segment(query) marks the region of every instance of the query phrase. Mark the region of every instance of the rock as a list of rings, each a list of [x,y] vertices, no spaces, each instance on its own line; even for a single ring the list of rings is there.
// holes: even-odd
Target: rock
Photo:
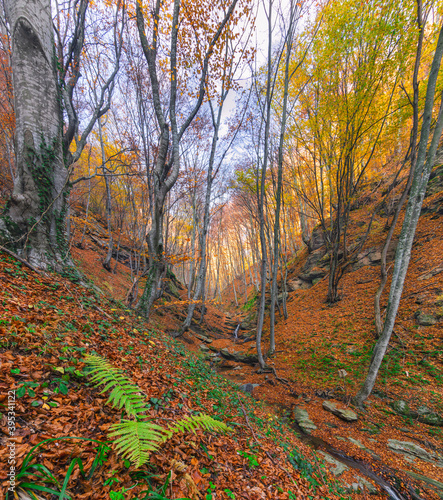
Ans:
[[[424,406],[420,406],[417,411],[418,419],[419,421],[428,425],[443,426],[443,419],[440,415],[436,413],[431,411],[428,407]]]
[[[438,494],[440,498],[443,498],[443,483],[427,477],[410,471],[404,471],[404,472],[413,478],[426,483],[436,489]]]
[[[370,449],[368,448],[360,441],[351,437],[348,437],[348,440],[352,443],[357,446],[361,449],[369,453],[372,457],[376,459],[380,459],[380,456],[378,455]]]
[[[201,351],[206,352],[210,351],[209,350],[209,349],[206,345],[202,344],[199,347]]]
[[[403,400],[395,400],[391,405],[392,409],[397,413],[401,415],[408,416],[412,416],[412,413],[407,402]]]
[[[421,326],[431,326],[435,325],[438,321],[434,316],[430,314],[426,314],[419,310],[418,309],[414,315],[418,324]]]
[[[258,358],[256,354],[254,354],[248,355],[238,351],[229,351],[228,348],[224,348],[220,350],[221,357],[222,356],[226,359],[234,361],[239,362],[250,364],[254,364],[258,362]]]
[[[292,413],[293,418],[297,423],[302,430],[307,434],[311,434],[312,431],[317,429],[316,425],[313,422],[309,417],[308,413],[305,409],[295,406]]]
[[[313,252],[318,249],[324,245],[324,234],[322,229],[320,225],[312,231],[311,236],[309,243],[309,248],[310,252]]]
[[[339,427],[337,425],[332,423],[326,422],[326,426],[328,426],[329,428],[333,428],[335,429]],[[343,439],[344,441],[344,438],[340,438]]]
[[[376,251],[374,252],[369,254],[368,257],[371,264],[372,265],[374,265],[380,263],[381,261],[382,256],[380,251]]]
[[[350,422],[358,421],[358,417],[356,413],[349,409],[338,408],[336,404],[330,401],[323,401],[322,405],[324,409],[331,412],[335,415],[344,420]]]
[[[360,492],[366,491],[370,494],[376,495],[379,493],[376,487],[371,483],[365,479],[359,476],[355,476],[358,482],[352,483],[350,487],[350,493],[356,492]]]
[[[348,437],[348,440],[353,444],[360,448],[360,449],[367,450],[366,446],[358,440],[351,437]]]
[[[249,383],[239,386],[239,390],[240,390],[246,393],[252,394],[254,388],[259,386],[261,384],[254,384]]]
[[[440,458],[437,454],[427,450],[423,448],[412,442],[406,441],[400,441],[393,439],[388,439],[388,447],[395,452],[401,454],[414,458],[418,458],[422,460],[443,468],[443,458]]]
[[[240,329],[243,330],[249,330],[253,329],[256,325],[255,311],[249,318],[249,316],[243,320],[240,324]]]
[[[327,274],[327,270],[318,267],[314,267],[309,271],[303,274],[299,274],[299,278],[307,282],[312,282],[317,279],[322,278]]]
[[[290,292],[293,291],[300,290],[298,289],[304,290],[310,288],[310,284],[300,279],[293,279],[293,280],[287,282],[287,288]]]
[[[436,275],[442,272],[443,272],[443,267],[436,267],[438,268],[434,268],[433,270],[418,277],[417,279],[421,281],[430,279]]]
[[[194,335],[200,340],[207,343],[211,343],[214,341],[203,335],[195,333]]]
[[[331,472],[337,477],[341,475],[344,471],[349,470],[349,468],[344,464],[339,461],[327,453],[322,451],[318,452],[323,455],[325,460],[330,464],[335,466],[336,467],[331,467]]]

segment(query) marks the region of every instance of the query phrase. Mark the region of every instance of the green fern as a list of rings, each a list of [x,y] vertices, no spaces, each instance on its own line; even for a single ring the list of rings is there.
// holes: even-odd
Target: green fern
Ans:
[[[149,456],[150,452],[157,451],[161,444],[172,436],[173,433],[160,426],[147,421],[138,421],[122,420],[122,422],[111,426],[108,436],[111,438],[117,438],[113,441],[117,451],[125,458],[127,457],[136,467],[140,467],[149,460]]]
[[[124,406],[126,413],[130,416],[136,417],[147,411],[145,400],[140,395],[141,390],[138,386],[134,384],[117,369],[101,357],[93,355],[87,355],[85,359],[86,364],[92,368],[91,374],[95,374],[90,380],[98,386],[105,385],[104,389],[100,392],[103,393],[112,389],[107,402],[120,409]]]
[[[92,381],[98,386],[105,386],[101,393],[111,390],[108,401],[113,407],[124,408],[128,416],[134,418],[134,420],[123,419],[120,423],[110,426],[108,437],[114,438],[114,444],[118,453],[132,462],[137,468],[148,462],[150,453],[159,449],[162,443],[171,438],[173,434],[191,431],[195,433],[196,429],[202,428],[208,431],[228,432],[233,430],[222,422],[218,421],[207,415],[202,414],[189,416],[165,428],[146,420],[144,413],[148,411],[146,403],[140,394],[142,390],[134,384],[117,369],[101,357],[93,355],[87,355],[85,359],[86,364],[91,368]]]
[[[227,432],[234,430],[228,426],[224,423],[214,419],[208,415],[200,414],[186,417],[179,421],[169,426],[169,430],[173,433],[182,433],[192,431],[194,434],[196,430],[201,427],[208,431]]]

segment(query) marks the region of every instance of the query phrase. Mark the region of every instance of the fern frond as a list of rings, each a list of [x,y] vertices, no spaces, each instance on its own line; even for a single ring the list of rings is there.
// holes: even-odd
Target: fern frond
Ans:
[[[169,430],[173,433],[178,432],[183,432],[192,431],[194,434],[197,428],[202,428],[208,431],[227,432],[233,431],[233,429],[228,426],[224,423],[214,419],[208,415],[202,414],[196,415],[188,416],[177,422],[169,426]]]
[[[112,390],[107,402],[120,409],[124,406],[126,413],[130,416],[137,416],[147,411],[145,400],[140,394],[140,388],[113,366],[104,359],[95,355],[86,355],[85,360],[86,364],[93,369],[90,373],[92,376],[91,381],[97,386],[105,386],[101,392],[102,393]]]
[[[123,422],[110,426],[110,432],[107,436],[115,438],[114,443],[117,452],[121,454],[124,458],[127,457],[136,467],[140,467],[148,461],[150,452],[157,450],[161,444],[172,436],[172,432],[160,426],[147,421],[137,421],[121,420]]]
[[[189,416],[165,428],[143,419],[147,417],[141,414],[148,410],[144,400],[140,393],[140,388],[136,385],[119,370],[102,358],[95,355],[87,355],[85,359],[86,364],[93,369],[90,373],[92,376],[91,381],[97,386],[104,386],[101,393],[111,391],[107,402],[120,409],[124,407],[127,414],[137,420],[123,420],[119,423],[110,426],[108,436],[114,438],[114,444],[118,453],[127,458],[138,468],[148,461],[150,453],[157,450],[163,442],[172,437],[174,433],[191,431],[195,433],[196,429],[202,428],[208,431],[228,432],[233,430],[222,422],[218,421],[207,415],[202,414]]]

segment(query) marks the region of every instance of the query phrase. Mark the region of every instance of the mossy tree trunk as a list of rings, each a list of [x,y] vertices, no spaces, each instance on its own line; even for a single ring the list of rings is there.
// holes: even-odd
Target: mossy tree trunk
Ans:
[[[67,201],[67,170],[64,165],[62,147],[62,125],[61,100],[57,79],[50,0],[29,1],[25,0],[6,0],[5,6],[11,34],[12,51],[11,64],[13,74],[14,106],[16,118],[16,174],[13,192],[0,227],[7,238],[8,245],[21,254],[38,268],[62,267],[66,255],[65,240],[66,229],[65,220]]]

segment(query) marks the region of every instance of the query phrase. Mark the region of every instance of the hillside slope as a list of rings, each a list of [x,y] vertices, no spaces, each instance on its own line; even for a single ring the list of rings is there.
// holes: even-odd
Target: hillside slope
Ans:
[[[163,498],[308,498],[339,498],[339,486],[320,468],[311,451],[273,417],[268,408],[256,402],[213,373],[203,362],[119,303],[58,276],[37,274],[5,253],[0,253],[0,270],[2,314],[0,325],[1,448],[0,452],[1,498],[5,498],[11,479],[11,463],[15,468],[15,493],[10,492],[9,498],[30,498],[24,493],[33,491],[41,498],[55,498],[41,487],[59,491],[67,477],[67,494],[74,499]],[[91,385],[84,371],[83,355],[87,353],[97,353],[125,372],[140,388],[150,405],[149,416],[161,425],[202,411],[228,423],[235,430],[230,434],[197,433],[176,434],[151,456],[149,464],[137,470],[128,462],[123,460],[111,449],[96,464],[97,441],[108,442],[107,431],[110,425],[120,420],[121,412],[106,403],[107,397]],[[16,400],[8,405],[16,428],[11,437],[7,410],[9,391],[15,391]],[[23,470],[23,459],[31,452],[29,465],[36,466],[33,470]],[[81,471],[75,459],[81,459],[86,476]],[[47,439],[51,440],[36,448],[32,448]],[[75,437],[87,438],[79,442]]]

